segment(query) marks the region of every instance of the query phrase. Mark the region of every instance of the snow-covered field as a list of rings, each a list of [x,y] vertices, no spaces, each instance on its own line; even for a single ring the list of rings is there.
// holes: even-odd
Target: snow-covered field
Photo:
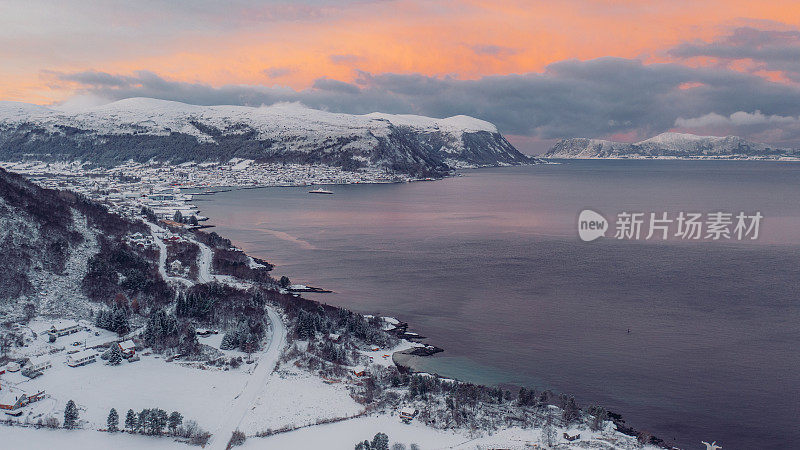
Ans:
[[[193,448],[168,438],[160,438],[141,435],[132,435],[125,433],[118,433],[112,434],[90,430],[53,430],[2,426],[0,430],[0,448],[6,449],[35,450],[55,449],[62,450],[104,450],[108,449],[121,450],[138,450],[142,449],[155,450],[187,450]]]
[[[262,438],[254,437],[248,438],[243,447],[244,450],[277,449],[322,448],[328,450],[351,450],[358,441],[371,440],[376,433],[382,432],[388,435],[390,444],[399,443],[409,448],[412,443],[425,450],[438,449],[488,449],[492,448],[515,449],[548,448],[541,443],[541,429],[508,428],[494,434],[472,435],[465,431],[443,430],[434,429],[414,421],[406,425],[395,415],[378,415],[357,418],[340,422],[315,426]],[[574,448],[642,448],[635,444],[635,438],[626,438],[612,431],[598,432],[590,432],[574,429],[558,429],[558,437],[556,441],[561,449]],[[581,439],[570,444],[561,436],[565,430],[571,435],[581,434]]]
[[[241,430],[250,435],[270,429],[279,429],[286,426],[303,426],[315,423],[318,419],[349,417],[362,412],[363,408],[351,398],[348,389],[340,383],[327,384],[320,378],[299,370],[293,370],[275,374],[266,388],[258,397],[242,423]]]

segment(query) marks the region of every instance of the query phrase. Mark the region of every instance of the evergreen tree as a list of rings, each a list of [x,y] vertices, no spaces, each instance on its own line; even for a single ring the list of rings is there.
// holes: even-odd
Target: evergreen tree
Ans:
[[[109,432],[114,432],[118,431],[119,417],[116,409],[112,408],[109,413],[107,420],[107,428]]]
[[[182,213],[178,210],[176,210],[174,215],[173,217],[173,221],[180,223],[183,223],[183,217]]]
[[[173,434],[176,432],[177,427],[181,425],[183,421],[183,417],[178,411],[173,411],[169,416],[168,421],[168,425]]]
[[[111,319],[109,320],[110,330],[117,332],[120,336],[129,333],[129,322],[128,313],[126,309],[122,307],[115,307],[111,315]]]
[[[168,416],[165,410],[155,408],[152,412],[150,418],[150,422],[152,433],[158,435],[162,434],[163,430],[168,424]]]
[[[371,443],[370,450],[389,450],[389,443],[388,436],[384,433],[378,432],[374,437]]]
[[[290,279],[286,276],[282,276],[280,279],[279,283],[281,287],[286,288],[290,286],[292,284],[291,283]]]
[[[78,411],[76,405],[73,400],[69,400],[65,406],[64,415],[64,428],[71,429],[75,427],[78,417]]]
[[[109,363],[112,365],[118,365],[122,362],[123,356],[118,344],[114,343],[110,348],[109,359]]]
[[[150,424],[150,409],[144,409],[138,413],[138,419],[137,421],[138,425],[138,429],[140,432],[145,433],[148,431]]]
[[[232,350],[238,347],[239,343],[237,334],[235,330],[231,330],[226,333],[223,338],[219,349],[226,350]]]
[[[133,431],[137,429],[138,427],[138,423],[137,418],[135,412],[131,409],[129,409],[126,415],[125,423],[125,427],[129,430]]]

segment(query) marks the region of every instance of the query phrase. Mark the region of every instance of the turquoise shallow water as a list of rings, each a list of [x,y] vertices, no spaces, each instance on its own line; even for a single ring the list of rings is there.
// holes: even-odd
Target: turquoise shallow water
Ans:
[[[599,403],[623,414],[630,424],[687,448],[701,448],[699,440],[716,440],[726,448],[791,448],[800,437],[795,418],[800,417],[800,357],[795,350],[800,339],[800,280],[796,274],[800,255],[800,164],[733,161],[575,161],[557,165],[465,171],[463,177],[409,184],[332,186],[335,196],[310,195],[307,188],[266,188],[219,193],[196,202],[222,235],[230,237],[250,253],[276,263],[275,275],[336,291],[315,298],[363,312],[398,316],[447,352],[418,362],[423,369],[484,383],[518,383],[572,393],[583,403]],[[764,215],[759,240],[743,242],[617,241],[609,238],[586,244],[577,239],[577,214],[588,207],[611,218],[620,211],[661,212],[759,211]]]

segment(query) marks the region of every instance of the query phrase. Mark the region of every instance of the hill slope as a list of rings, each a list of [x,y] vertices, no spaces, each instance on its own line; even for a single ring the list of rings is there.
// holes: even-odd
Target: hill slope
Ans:
[[[319,163],[350,169],[370,166],[418,176],[444,173],[454,168],[531,163],[532,159],[520,153],[488,122],[465,116],[436,119],[421,116],[380,114],[354,115],[325,112],[294,104],[285,104],[257,108],[237,106],[198,106],[169,101],[141,98],[132,98],[85,110],[69,112],[17,102],[0,102],[0,160],[38,159],[43,160],[80,160],[110,165],[131,159],[142,162],[152,160],[180,163],[190,161],[227,161],[233,158],[253,159],[260,162]]]
[[[658,135],[652,138],[635,143],[626,143],[595,139],[579,138],[564,139],[558,142],[543,156],[549,158],[573,158],[586,159],[590,158],[651,157],[674,157],[678,158],[701,157],[767,157],[800,156],[800,152],[796,150],[777,148],[764,144],[754,143],[735,136],[717,137],[668,132]]]
[[[170,289],[158,275],[157,267],[150,256],[126,246],[122,241],[127,234],[138,231],[145,232],[143,224],[129,221],[106,211],[102,206],[69,192],[43,189],[16,175],[0,169],[0,241],[3,251],[0,259],[3,267],[0,276],[0,314],[9,317],[21,313],[24,306],[30,303],[39,313],[67,315],[83,312],[89,300],[110,300],[116,292],[124,292],[132,297],[139,296],[143,302],[162,303],[171,298]]]

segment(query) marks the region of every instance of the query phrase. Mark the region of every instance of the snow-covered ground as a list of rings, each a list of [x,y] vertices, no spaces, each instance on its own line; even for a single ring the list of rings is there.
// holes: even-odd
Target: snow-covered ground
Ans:
[[[235,396],[225,397],[226,401],[225,407],[218,407],[216,411],[221,415],[222,423],[212,429],[213,436],[206,447],[212,449],[225,449],[232,432],[239,429],[246,414],[253,408],[253,404],[259,395],[266,387],[285,345],[286,339],[286,329],[281,319],[273,309],[268,308],[270,323],[271,336],[269,344],[258,357],[258,361],[251,375],[246,378],[244,385]]]
[[[416,421],[406,424],[401,421],[397,415],[374,415],[328,424],[324,424],[262,438],[252,437],[247,440],[242,448],[246,450],[269,449],[273,448],[282,449],[321,448],[328,450],[351,450],[358,441],[371,440],[376,433],[382,432],[388,435],[390,444],[400,443],[409,448],[412,443],[425,450],[438,449],[488,449],[492,448],[515,449],[548,448],[541,443],[541,429],[508,428],[493,434],[474,435],[462,430],[439,430],[428,427]],[[557,429],[558,436],[556,441],[561,449],[576,448],[604,448],[608,449],[643,448],[635,444],[635,439],[622,436],[612,431],[595,432],[573,429]],[[570,444],[562,436],[565,431],[571,435],[580,434],[582,439]]]
[[[249,436],[270,429],[274,430],[289,426],[297,427],[314,424],[317,420],[350,417],[362,412],[363,408],[350,397],[349,389],[340,383],[326,384],[321,378],[299,370],[283,370],[274,375],[263,391],[259,395],[241,425],[241,430]]]
[[[133,363],[124,362],[118,366],[108,366],[98,355],[96,362],[80,367],[66,366],[67,351],[84,347],[72,346],[73,342],[86,342],[89,346],[117,340],[116,334],[103,330],[96,330],[101,336],[94,336],[94,332],[82,332],[61,337],[52,345],[47,342],[47,335],[42,332],[47,322],[36,320],[30,326],[38,331],[38,338],[26,348],[25,356],[51,360],[52,367],[43,371],[43,376],[30,380],[19,372],[0,374],[0,386],[23,393],[31,394],[44,390],[46,399],[25,407],[21,421],[28,419],[33,422],[50,414],[61,419],[66,402],[72,398],[79,407],[84,428],[104,428],[109,410],[114,407],[123,415],[125,411],[156,407],[169,411],[179,411],[188,419],[197,421],[201,427],[208,429],[218,425],[226,400],[235,397],[248,377],[251,366],[244,365],[238,370],[223,371],[216,368],[198,369],[177,362],[167,363],[160,356],[140,354],[141,360]],[[51,354],[50,349],[66,348]]]
[[[55,449],[62,450],[103,450],[107,449],[122,450],[188,450],[192,448],[183,443],[170,439],[123,433],[117,433],[113,434],[91,430],[66,430],[62,429],[54,430],[1,426],[0,431],[0,448],[6,449],[35,450]]]

